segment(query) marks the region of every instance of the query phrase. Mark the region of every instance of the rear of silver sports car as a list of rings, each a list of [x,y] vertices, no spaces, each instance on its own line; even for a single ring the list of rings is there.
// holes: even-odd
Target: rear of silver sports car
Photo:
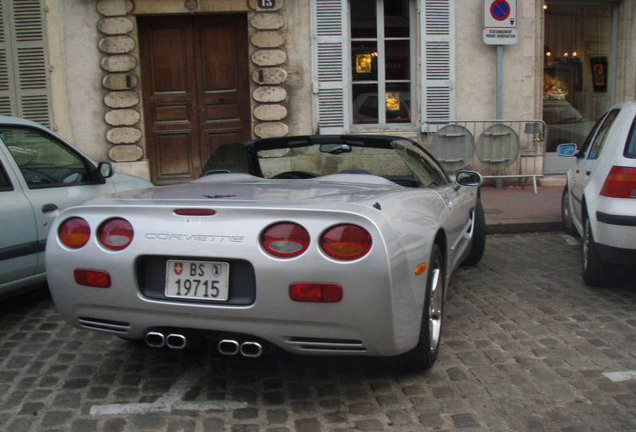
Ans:
[[[55,222],[47,243],[46,267],[50,290],[57,308],[65,320],[76,327],[105,332],[129,339],[145,339],[150,346],[185,347],[194,331],[213,334],[221,353],[257,356],[268,344],[299,354],[392,356],[408,351],[418,342],[426,274],[414,275],[413,264],[387,214],[367,206],[303,209],[281,206],[267,208],[219,203],[215,206],[187,205],[93,205],[66,210]]]

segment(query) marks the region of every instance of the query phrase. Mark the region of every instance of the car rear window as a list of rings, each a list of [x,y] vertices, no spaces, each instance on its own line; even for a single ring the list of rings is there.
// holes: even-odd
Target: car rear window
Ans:
[[[625,149],[624,156],[628,158],[632,158],[636,159],[636,118],[635,118],[630,129],[627,140]]]

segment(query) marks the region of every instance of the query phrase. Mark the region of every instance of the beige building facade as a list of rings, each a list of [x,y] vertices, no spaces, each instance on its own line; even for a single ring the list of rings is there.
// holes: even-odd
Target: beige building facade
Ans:
[[[230,141],[267,137],[321,133],[387,133],[405,135],[426,142],[429,131],[427,121],[496,119],[498,102],[506,120],[541,121],[544,114],[546,65],[552,61],[553,70],[568,62],[547,59],[546,39],[554,37],[546,27],[567,19],[586,19],[575,1],[516,1],[517,44],[502,47],[499,102],[497,91],[497,47],[485,44],[482,37],[486,2],[458,0],[379,0],[375,2],[357,0],[29,0],[41,6],[49,109],[48,125],[94,159],[112,161],[118,171],[149,178],[156,184],[168,184],[196,179],[216,147]],[[603,94],[594,90],[580,100],[597,96],[595,116],[612,102],[636,99],[636,7],[633,0],[611,2],[605,22],[609,21],[609,50],[602,56],[593,53],[594,44],[579,26],[574,30],[594,59],[605,57],[607,86]],[[18,15],[12,0],[2,0],[8,28]],[[589,58],[572,67],[581,81],[588,79]],[[2,114],[24,115],[14,106]],[[551,8],[564,13],[550,19]],[[574,84],[585,90],[586,83]]]

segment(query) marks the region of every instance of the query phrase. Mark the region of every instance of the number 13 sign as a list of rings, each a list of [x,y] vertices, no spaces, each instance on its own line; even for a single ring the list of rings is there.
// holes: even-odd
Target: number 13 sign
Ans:
[[[274,8],[275,6],[275,0],[258,0],[258,7],[262,9],[267,9]]]

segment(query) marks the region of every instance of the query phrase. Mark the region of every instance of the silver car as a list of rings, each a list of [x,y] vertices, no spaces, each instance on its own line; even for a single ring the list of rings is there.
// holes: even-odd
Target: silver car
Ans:
[[[475,265],[482,258],[485,242],[484,214],[479,199],[480,174],[463,170],[451,181],[431,155],[410,139],[394,137],[347,136],[303,136],[259,140],[221,147],[204,170],[208,175],[190,184],[156,188],[101,198],[64,211],[53,224],[46,253],[49,286],[55,303],[62,317],[75,327],[105,332],[130,340],[144,339],[152,347],[184,348],[192,334],[203,332],[214,337],[221,354],[257,357],[270,345],[298,354],[398,356],[407,368],[418,369],[431,367],[438,353],[446,291],[452,271],[461,263]]]
[[[558,155],[576,157],[575,166],[567,173],[567,184],[563,192],[562,207],[563,221],[566,231],[572,234],[579,234],[583,237],[582,256],[583,278],[588,285],[596,286],[605,285],[613,281],[615,265],[632,266],[636,265],[636,101],[615,106],[602,116],[591,131],[580,150],[573,144],[562,144],[557,149]]]
[[[96,164],[61,138],[39,124],[17,118],[0,116],[0,224],[1,228],[0,243],[0,297],[21,292],[42,284],[45,280],[44,253],[48,232],[55,217],[64,209],[99,195],[132,189],[149,187],[151,183],[136,177],[113,173],[112,166],[108,163]]]

